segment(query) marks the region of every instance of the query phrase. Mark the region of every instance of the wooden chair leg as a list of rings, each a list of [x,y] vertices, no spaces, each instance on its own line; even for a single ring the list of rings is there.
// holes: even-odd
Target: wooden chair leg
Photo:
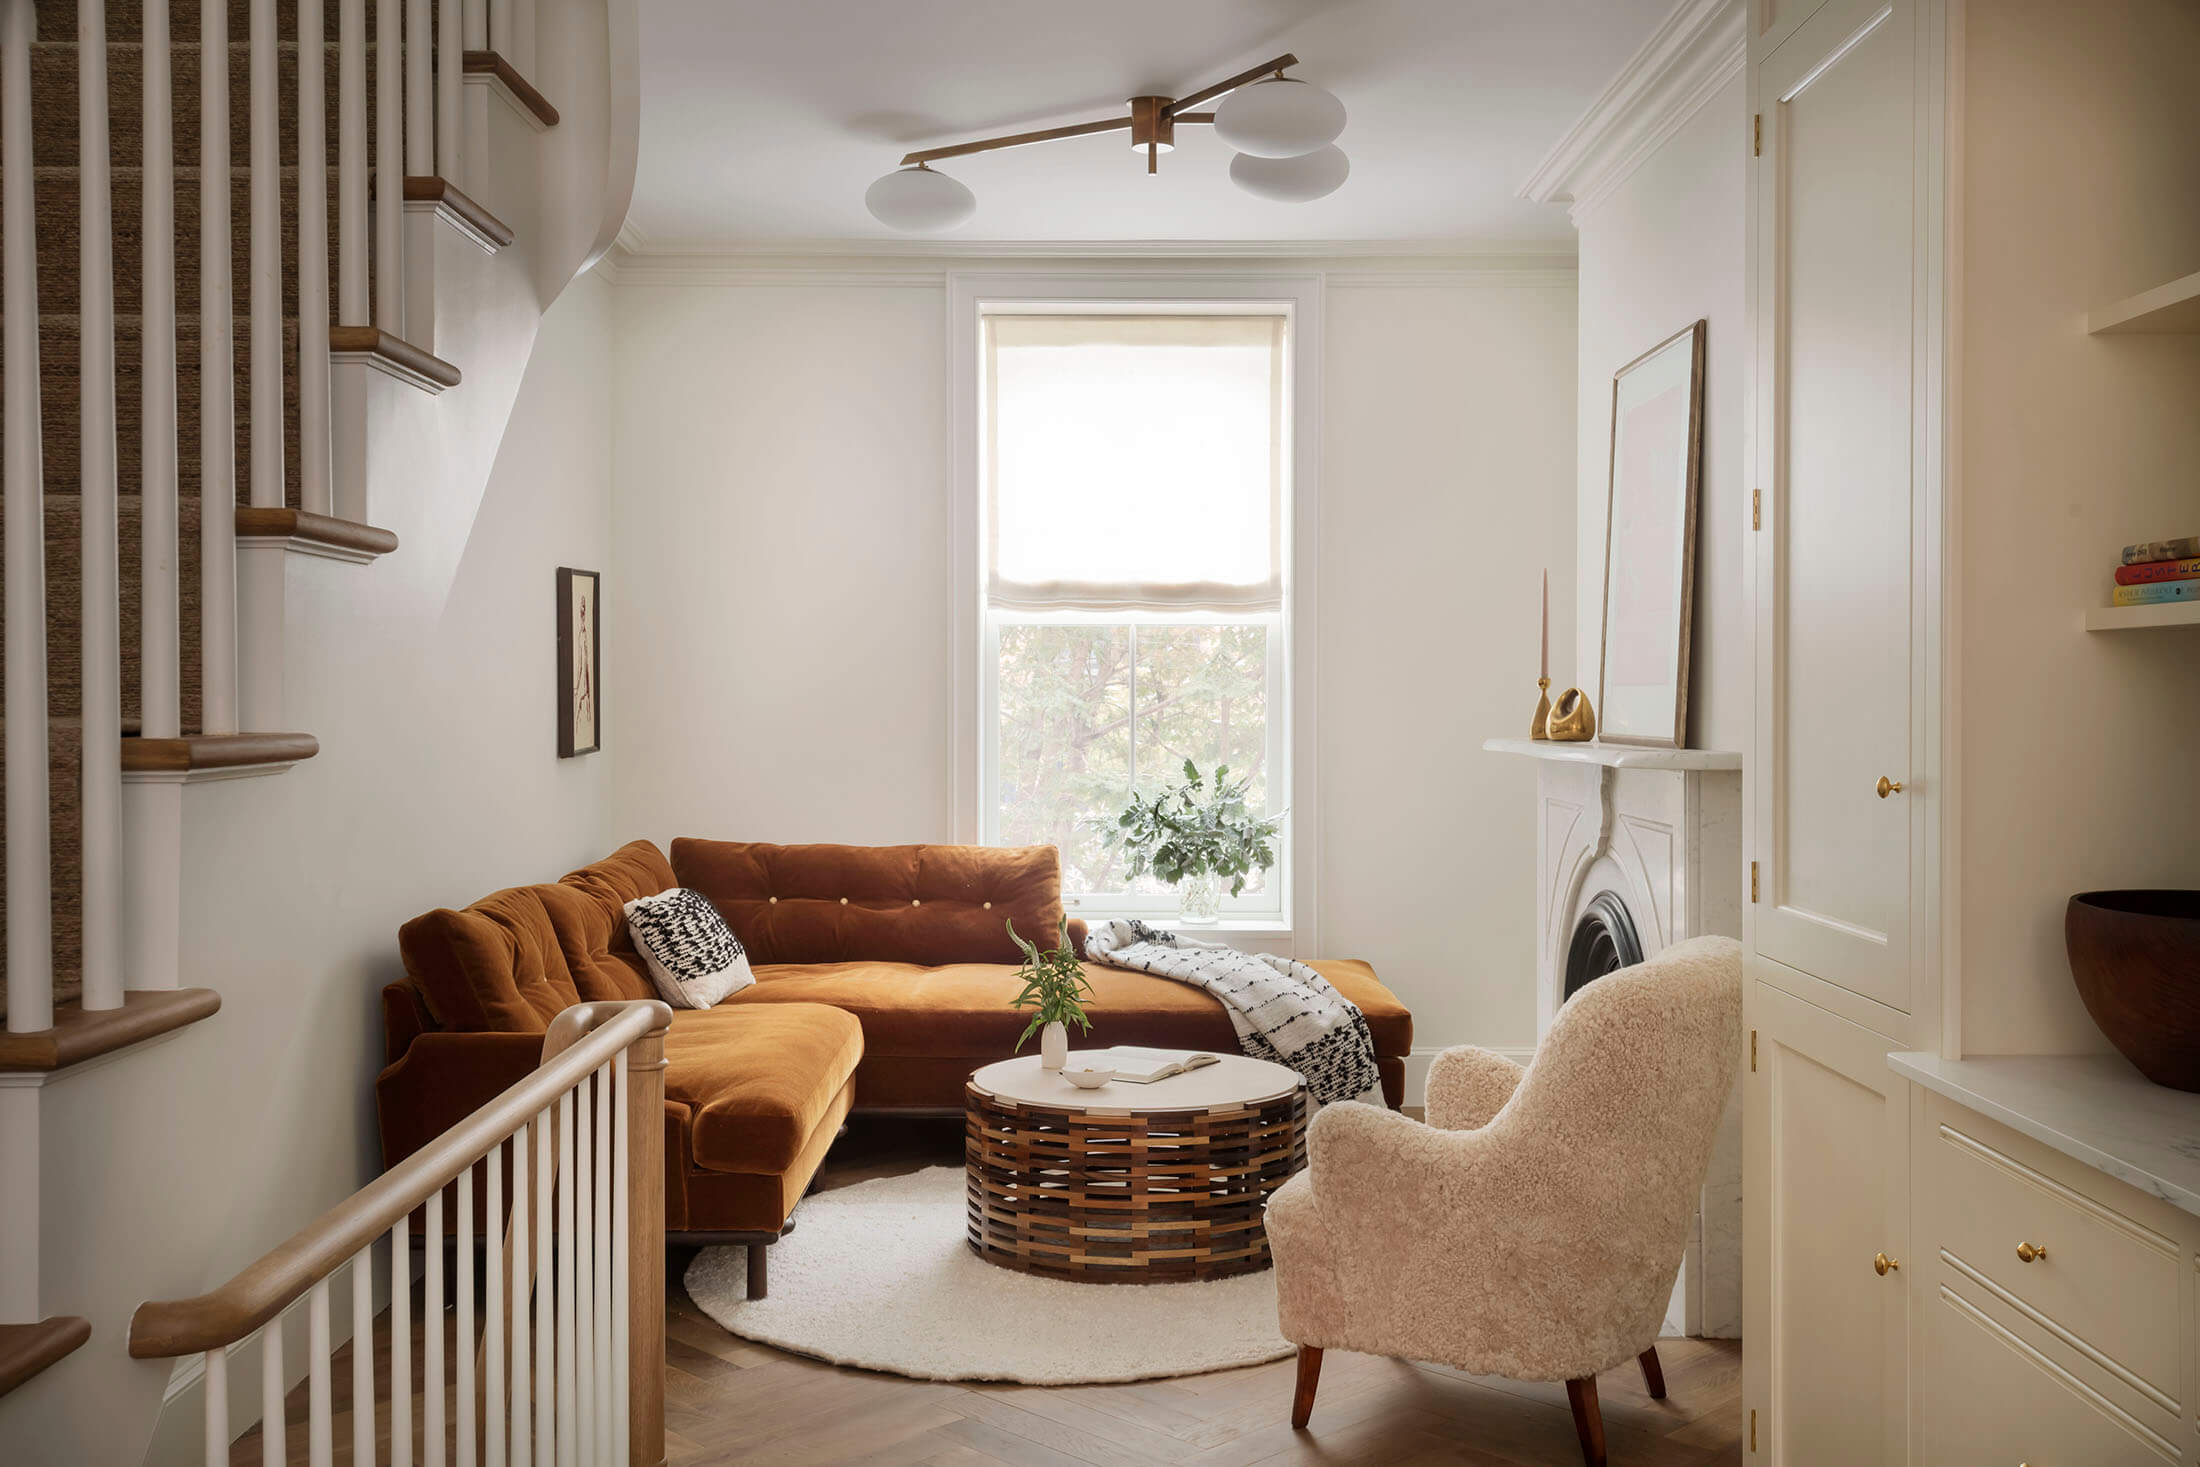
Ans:
[[[762,1242],[751,1242],[746,1247],[747,1260],[746,1298],[750,1300],[763,1300],[767,1295],[768,1275],[768,1245]]]
[[[1607,1459],[1605,1435],[1594,1376],[1567,1381],[1567,1388],[1586,1467],[1606,1467]]]
[[[1317,1389],[1324,1350],[1318,1347],[1300,1346],[1297,1359],[1297,1377],[1291,1419],[1292,1429],[1304,1429],[1309,1421]]]
[[[1652,1399],[1666,1399],[1667,1391],[1660,1361],[1654,1345],[1640,1354],[1639,1363],[1647,1391]]]

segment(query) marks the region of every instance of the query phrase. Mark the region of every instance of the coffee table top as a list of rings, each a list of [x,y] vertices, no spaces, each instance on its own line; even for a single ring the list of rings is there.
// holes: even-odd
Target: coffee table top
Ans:
[[[1074,1086],[1057,1071],[1043,1069],[1040,1055],[1029,1054],[985,1066],[972,1073],[970,1085],[994,1097],[1014,1103],[1096,1114],[1126,1114],[1221,1109],[1273,1100],[1291,1095],[1304,1083],[1296,1072],[1275,1063],[1240,1055],[1221,1055],[1215,1064],[1145,1085],[1118,1081],[1090,1090]],[[1080,1062],[1081,1053],[1073,1050],[1068,1057],[1071,1064]]]

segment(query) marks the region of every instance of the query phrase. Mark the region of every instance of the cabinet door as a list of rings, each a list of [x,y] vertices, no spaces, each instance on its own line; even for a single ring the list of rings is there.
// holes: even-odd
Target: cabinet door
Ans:
[[[1908,1259],[1908,1090],[1886,1066],[1887,1040],[1767,984],[1753,981],[1748,992],[1753,1064],[1745,1085],[1745,1398],[1758,1453],[1744,1460],[1781,1467],[1860,1467],[1906,1461]],[[1875,1258],[1888,1256],[1889,1272],[1876,1272]]]
[[[1925,796],[1916,718],[1926,665],[1914,547],[1927,532],[1922,492],[1931,422],[1927,369],[1928,177],[1919,87],[1921,0],[1830,0],[1754,66],[1762,135],[1753,173],[1756,394],[1753,434],[1764,518],[1755,540],[1756,698],[1752,848],[1762,888],[1751,934],[1754,951],[1903,1014],[1914,1013],[1912,933]],[[1903,789],[1881,796],[1881,777]]]

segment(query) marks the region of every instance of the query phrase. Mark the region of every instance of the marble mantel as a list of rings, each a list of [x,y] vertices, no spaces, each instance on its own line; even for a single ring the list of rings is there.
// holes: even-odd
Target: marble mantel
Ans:
[[[1647,747],[1591,741],[1584,743],[1495,738],[1484,740],[1482,747],[1487,751],[1524,756],[1560,763],[1596,765],[1612,768],[1677,770],[1687,772],[1710,772],[1741,771],[1744,756],[1731,751]]]

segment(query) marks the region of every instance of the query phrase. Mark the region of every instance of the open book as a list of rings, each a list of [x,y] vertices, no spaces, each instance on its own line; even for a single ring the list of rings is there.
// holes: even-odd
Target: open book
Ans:
[[[1075,1057],[1077,1061],[1095,1068],[1113,1068],[1116,1080],[1138,1084],[1150,1083],[1217,1063],[1219,1058],[1211,1053],[1124,1046],[1117,1046],[1109,1049],[1084,1052]]]

